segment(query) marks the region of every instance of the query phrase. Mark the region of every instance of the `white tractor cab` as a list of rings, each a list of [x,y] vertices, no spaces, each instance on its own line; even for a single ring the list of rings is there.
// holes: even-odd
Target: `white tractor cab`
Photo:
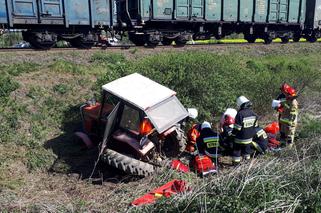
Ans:
[[[92,147],[95,141],[101,144],[101,160],[112,166],[134,175],[145,176],[154,173],[154,166],[159,164],[163,160],[168,157],[176,157],[185,150],[186,140],[185,134],[182,128],[185,120],[189,117],[190,113],[185,109],[176,96],[176,92],[149,79],[137,73],[135,73],[111,82],[103,86],[103,97],[100,103],[92,101],[81,107],[81,112],[85,133],[75,133],[81,137],[88,147]],[[191,115],[196,115],[195,109],[191,109]]]

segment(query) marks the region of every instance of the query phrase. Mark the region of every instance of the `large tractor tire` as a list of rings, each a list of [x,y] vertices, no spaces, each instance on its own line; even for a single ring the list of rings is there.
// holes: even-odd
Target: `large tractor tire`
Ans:
[[[103,156],[102,157],[103,162],[104,162],[111,166],[121,170],[128,174],[140,176],[148,176],[153,174],[154,172],[154,166],[152,165],[127,156],[110,149],[106,149]]]

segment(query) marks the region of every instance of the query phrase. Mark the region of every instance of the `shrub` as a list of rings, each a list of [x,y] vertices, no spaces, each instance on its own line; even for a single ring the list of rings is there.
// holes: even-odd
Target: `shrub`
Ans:
[[[200,119],[211,119],[213,114],[216,115],[221,113],[228,107],[235,107],[236,98],[240,95],[245,95],[254,103],[255,109],[259,113],[271,112],[270,102],[278,95],[280,84],[285,81],[291,83],[300,90],[307,85],[312,86],[314,81],[320,78],[317,70],[310,65],[308,59],[304,58],[298,60],[287,57],[264,57],[259,60],[257,58],[251,59],[241,56],[220,55],[204,52],[185,52],[183,53],[169,53],[156,55],[142,59],[141,61],[123,63],[112,67],[103,75],[98,79],[96,89],[100,91],[100,86],[125,75],[136,72],[140,73],[176,91],[179,98],[185,106],[198,108],[200,113]]]

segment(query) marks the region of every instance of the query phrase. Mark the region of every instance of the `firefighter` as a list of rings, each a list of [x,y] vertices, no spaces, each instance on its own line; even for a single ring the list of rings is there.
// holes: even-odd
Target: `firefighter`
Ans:
[[[297,119],[299,111],[298,107],[297,96],[295,89],[286,83],[283,83],[280,89],[282,93],[278,98],[279,104],[276,108],[278,110],[279,114],[280,137],[280,140],[283,145],[287,145],[290,147],[293,145],[295,134],[297,123]]]
[[[233,149],[233,144],[234,138],[232,133],[235,121],[235,118],[230,115],[226,115],[228,114],[224,115],[224,120],[221,125],[220,141],[220,145],[224,151],[225,154],[230,156]]]
[[[218,158],[219,156],[219,137],[218,133],[214,132],[211,128],[211,124],[210,123],[205,121],[201,124],[201,128],[200,135],[197,139],[197,141],[196,143],[199,154],[204,155],[206,155],[211,158]]]
[[[264,154],[266,151],[268,147],[268,137],[266,133],[262,128],[258,127],[254,130],[256,130],[256,133],[254,137],[252,142],[253,148],[254,150],[260,154]]]
[[[237,103],[239,110],[236,116],[235,121],[234,127],[232,132],[235,136],[233,148],[233,163],[236,164],[240,163],[242,155],[246,160],[249,160],[252,153],[252,149],[251,146],[253,138],[256,133],[255,129],[258,125],[258,117],[252,110],[252,104],[245,96],[241,96],[237,99]]]

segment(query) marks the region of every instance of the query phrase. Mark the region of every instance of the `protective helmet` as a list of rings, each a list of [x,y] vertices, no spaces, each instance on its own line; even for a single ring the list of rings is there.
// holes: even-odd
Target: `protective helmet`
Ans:
[[[189,114],[189,117],[193,119],[196,119],[198,116],[198,110],[194,108],[188,108],[187,110]]]
[[[209,122],[205,121],[204,121],[201,126],[201,130],[205,129],[206,128],[210,128],[211,130],[211,124]]]
[[[284,83],[282,84],[280,89],[283,94],[288,97],[295,97],[296,95],[296,90],[288,84],[286,83]]]
[[[241,96],[237,98],[237,106],[240,107],[244,104],[250,102],[249,99],[248,100],[245,96]]]
[[[230,125],[235,124],[235,118],[229,115],[225,115],[224,124],[225,125],[229,126]]]

